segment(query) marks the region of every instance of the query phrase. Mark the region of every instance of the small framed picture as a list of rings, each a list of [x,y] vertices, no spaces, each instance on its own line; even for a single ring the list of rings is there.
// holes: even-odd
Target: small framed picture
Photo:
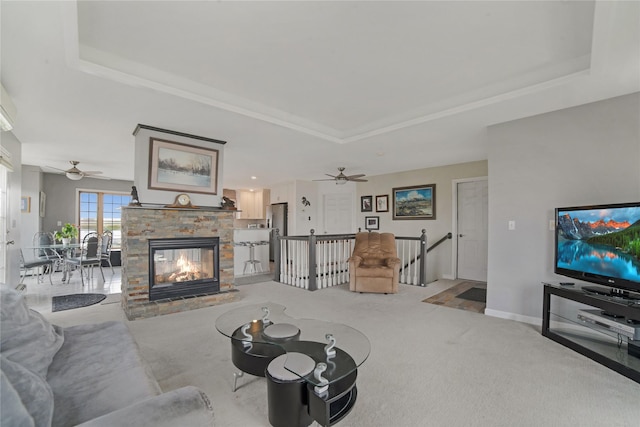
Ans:
[[[30,212],[31,204],[31,197],[21,197],[21,202],[20,206],[21,208],[21,212],[25,213],[29,213]]]
[[[40,217],[44,218],[46,213],[46,193],[45,193],[41,191],[39,195],[39,211]]]
[[[361,199],[361,212],[372,212],[373,210],[372,204],[373,198],[373,196],[362,196]]]
[[[370,230],[379,230],[379,217],[377,216],[366,216],[365,219],[365,229]]]
[[[388,204],[388,195],[378,195],[380,196],[376,196],[376,212],[387,212],[389,211]]]

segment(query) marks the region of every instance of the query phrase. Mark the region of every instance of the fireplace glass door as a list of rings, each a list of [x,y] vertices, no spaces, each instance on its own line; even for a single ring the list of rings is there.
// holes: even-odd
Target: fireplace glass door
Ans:
[[[207,294],[219,293],[219,243],[218,238],[193,238],[179,239],[161,239],[149,240],[150,252],[149,300],[154,300],[167,298],[184,297]]]

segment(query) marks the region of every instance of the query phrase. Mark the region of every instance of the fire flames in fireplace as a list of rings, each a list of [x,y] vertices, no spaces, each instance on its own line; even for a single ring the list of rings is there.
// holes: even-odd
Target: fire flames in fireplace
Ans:
[[[211,238],[159,239],[149,241],[150,253],[150,275],[149,300],[203,294],[219,293],[219,240],[216,236]]]
[[[161,270],[163,271],[155,274],[156,284],[184,282],[189,282],[194,280],[209,279],[213,277],[212,272],[205,271],[200,262],[193,261],[183,250],[180,249],[178,259],[174,261],[162,260],[164,261],[156,260],[156,266],[162,264],[162,268],[156,268],[156,271]]]
[[[162,269],[164,273],[156,274],[155,280],[156,284],[170,283],[190,281],[212,278],[212,274],[202,268],[201,263],[190,260],[188,256],[182,250],[178,258],[175,262],[165,260],[162,264],[165,264]]]

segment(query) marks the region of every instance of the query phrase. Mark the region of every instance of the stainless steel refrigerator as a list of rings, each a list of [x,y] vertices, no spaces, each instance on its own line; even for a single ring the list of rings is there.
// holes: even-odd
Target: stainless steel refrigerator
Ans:
[[[267,218],[270,222],[269,226],[271,227],[270,234],[269,257],[270,261],[274,261],[274,254],[277,249],[277,242],[275,238],[275,230],[278,229],[279,236],[284,236],[288,235],[287,230],[287,224],[288,220],[287,216],[288,208],[288,203],[280,203],[276,204],[271,204],[268,210]]]

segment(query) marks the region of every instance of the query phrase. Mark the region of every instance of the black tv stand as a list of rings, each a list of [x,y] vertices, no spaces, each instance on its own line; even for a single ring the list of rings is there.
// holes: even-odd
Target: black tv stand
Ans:
[[[611,288],[602,287],[598,286],[584,286],[581,288],[585,291],[591,292],[595,294],[602,295],[611,295]]]
[[[543,302],[542,335],[555,341],[635,381],[640,383],[640,341],[629,336],[628,328],[615,328],[617,322],[624,326],[631,326],[640,321],[640,301],[614,296],[596,294],[584,288],[588,286],[578,286],[570,288],[558,284],[544,283]],[[602,324],[597,321],[593,322],[583,316],[580,311],[612,314],[609,323]],[[589,309],[566,303],[566,300],[577,302],[590,307]]]
[[[640,299],[640,295],[636,295],[624,290],[617,288],[613,288],[598,286],[582,286],[582,290],[588,292],[595,294],[600,295],[623,298],[625,299],[636,300]]]

